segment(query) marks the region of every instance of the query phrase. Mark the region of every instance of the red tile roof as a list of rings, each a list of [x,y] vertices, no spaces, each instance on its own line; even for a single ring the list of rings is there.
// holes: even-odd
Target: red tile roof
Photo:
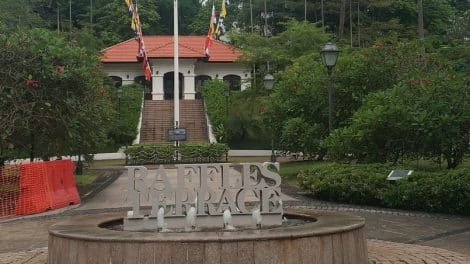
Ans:
[[[137,62],[138,42],[134,39],[130,39],[103,50],[102,62]],[[145,47],[149,58],[173,58],[173,36],[165,36],[144,36]],[[179,36],[179,58],[207,58],[204,51],[204,41],[206,36]],[[222,42],[214,40],[210,50],[209,62],[234,62],[241,55],[240,51]]]

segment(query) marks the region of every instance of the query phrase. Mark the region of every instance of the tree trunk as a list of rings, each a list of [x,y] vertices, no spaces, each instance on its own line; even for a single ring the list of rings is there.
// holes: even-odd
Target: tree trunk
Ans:
[[[341,0],[340,9],[339,21],[338,32],[338,39],[342,39],[344,31],[345,17],[346,4],[346,0]]]
[[[361,47],[361,43],[360,30],[360,0],[358,0],[357,3],[357,31],[358,43],[358,47]]]
[[[423,9],[423,4],[422,0],[417,0],[417,4],[418,20],[418,34],[419,38],[423,39],[424,37],[424,26]]]
[[[31,133],[30,140],[31,138],[30,153],[30,162],[33,162],[34,161],[35,153],[35,141],[34,143],[35,137],[33,133]]]

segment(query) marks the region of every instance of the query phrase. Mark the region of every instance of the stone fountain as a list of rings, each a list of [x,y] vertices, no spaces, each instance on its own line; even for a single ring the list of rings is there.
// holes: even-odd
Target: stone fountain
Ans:
[[[142,166],[129,166],[127,195],[132,203],[132,208],[126,213],[107,213],[90,216],[81,216],[67,222],[56,224],[51,227],[49,233],[49,264],[56,263],[354,263],[367,263],[367,251],[364,230],[364,220],[360,217],[303,209],[283,209],[281,197],[281,179],[274,164],[270,163],[248,163],[236,164],[222,163],[220,164],[188,164],[176,165],[177,171],[176,179],[169,177],[165,168],[161,166],[149,176],[149,170]],[[150,208],[141,207],[141,201],[150,201]]]

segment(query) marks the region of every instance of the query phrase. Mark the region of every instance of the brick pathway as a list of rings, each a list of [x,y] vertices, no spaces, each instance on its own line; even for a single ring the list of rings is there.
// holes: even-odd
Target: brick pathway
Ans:
[[[397,243],[379,240],[368,240],[368,245],[369,259],[371,264],[394,264],[398,263],[403,264],[446,264],[470,264],[470,257],[465,255],[438,248],[416,245]]]
[[[438,248],[416,245],[404,244],[378,240],[368,240],[368,248],[370,264],[432,264],[470,264],[470,257],[465,255]],[[37,249],[12,253],[6,253],[0,254],[0,264],[20,263],[27,264],[43,264],[47,263],[47,248],[39,248]]]
[[[30,250],[17,252],[13,253],[6,253],[0,254],[0,264],[20,264],[18,263],[25,264],[43,264],[47,263],[47,247],[43,248],[38,248]]]

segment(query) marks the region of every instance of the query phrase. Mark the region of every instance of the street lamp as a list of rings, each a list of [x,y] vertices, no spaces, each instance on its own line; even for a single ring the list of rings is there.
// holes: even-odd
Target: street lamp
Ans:
[[[273,87],[275,79],[274,79],[273,75],[272,75],[268,73],[268,74],[265,75],[263,80],[264,82],[264,86],[267,90],[271,90]]]
[[[327,68],[329,80],[328,92],[329,112],[328,119],[329,123],[328,126],[330,134],[333,128],[333,118],[332,114],[333,110],[332,93],[333,86],[332,73],[333,68],[336,64],[337,59],[339,55],[339,49],[333,43],[329,42],[322,48],[321,53],[321,55],[323,63]]]
[[[227,131],[227,127],[229,111],[229,106],[228,102],[230,94],[230,90],[229,86],[226,86],[224,90],[225,104],[226,112],[226,116],[225,130],[224,132],[225,136],[225,140],[228,144]],[[225,157],[227,163],[228,161],[228,150],[225,154]]]
[[[228,107],[228,103],[230,92],[230,90],[228,86],[224,89],[224,96],[226,100],[226,116],[228,119],[228,111],[229,113],[228,109],[229,111]]]
[[[120,114],[120,105],[123,92],[122,87],[123,86],[119,86],[117,89],[118,105],[118,114]]]
[[[272,89],[275,81],[274,77],[270,74],[269,73],[265,75],[264,79],[264,83],[265,89],[270,90]],[[271,154],[270,161],[274,163],[275,161],[276,163],[276,157],[277,159],[274,149],[274,138],[273,134],[274,134],[272,131],[271,140]]]

